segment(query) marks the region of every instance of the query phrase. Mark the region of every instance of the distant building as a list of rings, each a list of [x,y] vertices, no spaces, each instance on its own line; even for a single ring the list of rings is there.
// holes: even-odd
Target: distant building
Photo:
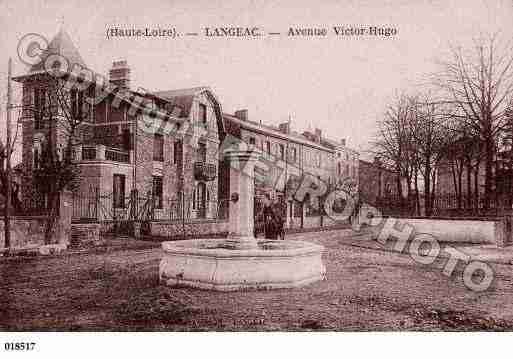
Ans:
[[[371,204],[375,203],[377,199],[394,197],[398,195],[397,184],[397,180],[398,174],[395,172],[387,168],[376,158],[373,162],[362,160],[359,161],[359,189],[362,200]]]

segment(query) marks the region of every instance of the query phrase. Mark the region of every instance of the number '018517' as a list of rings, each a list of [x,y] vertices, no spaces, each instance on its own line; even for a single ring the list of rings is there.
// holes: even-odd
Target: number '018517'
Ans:
[[[35,349],[36,343],[34,342],[6,342],[4,345],[4,349],[7,351],[30,351]]]

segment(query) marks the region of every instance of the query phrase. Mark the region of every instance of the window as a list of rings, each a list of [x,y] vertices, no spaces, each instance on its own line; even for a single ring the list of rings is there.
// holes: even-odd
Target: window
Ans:
[[[201,123],[206,125],[207,123],[207,106],[204,104],[199,104],[199,120]]]
[[[338,170],[337,170],[339,177],[341,174],[341,164],[342,163],[338,162]]]
[[[207,194],[206,184],[202,182],[199,182],[196,187],[193,194],[193,209],[195,210],[199,210],[197,214],[199,218],[204,218],[206,213],[205,214],[206,206],[206,192]]]
[[[71,112],[71,116],[76,120],[82,119],[83,113],[83,92],[74,89],[70,91]]]
[[[114,208],[124,208],[125,206],[125,176],[123,175],[118,174],[114,174],[113,179],[113,204]]]
[[[34,147],[33,156],[34,165],[34,169],[39,169],[40,163],[40,154],[39,149],[38,147]]]
[[[122,134],[122,142],[123,150],[128,151],[131,149],[131,141],[130,130],[128,129],[123,129]]]
[[[297,149],[293,147],[291,150],[292,150],[292,163],[296,163],[297,159]]]
[[[271,145],[270,141],[266,141],[266,150],[268,154],[271,154]]]
[[[182,165],[182,154],[183,153],[182,148],[182,141],[180,140],[176,140],[174,143],[174,155],[173,160],[174,164]]]
[[[199,144],[198,142],[198,148],[197,153],[198,157],[198,161],[205,162],[206,162],[207,152],[207,148],[205,143],[200,142]]]
[[[153,188],[152,193],[153,191],[153,197],[155,208],[160,209],[164,208],[163,207],[163,186],[162,177],[158,176],[153,176]]]
[[[285,156],[284,146],[283,144],[279,144],[279,155],[281,160],[284,160]]]
[[[316,159],[316,163],[317,167],[319,167],[320,169],[321,165],[321,153],[317,153]]]
[[[35,129],[43,129],[43,120],[45,112],[46,106],[46,93],[45,89],[39,88],[34,88],[34,113]]]
[[[154,161],[164,162],[164,139],[162,134],[155,134],[154,137],[153,158]]]
[[[250,137],[249,140],[249,144],[254,145],[255,145],[255,143],[256,141],[254,137]]]

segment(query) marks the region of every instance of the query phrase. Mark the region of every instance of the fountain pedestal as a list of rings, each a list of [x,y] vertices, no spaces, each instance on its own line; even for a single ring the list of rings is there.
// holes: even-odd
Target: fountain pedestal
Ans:
[[[233,241],[236,248],[241,249],[258,249],[257,239],[254,236],[254,168],[259,156],[254,152],[233,150],[225,152],[225,158],[230,162],[230,192],[229,219],[229,233],[228,238]]]
[[[229,234],[227,239],[198,239],[162,243],[164,254],[159,267],[159,276],[161,281],[168,285],[181,285],[198,288],[225,291],[253,288],[258,289],[289,288],[305,285],[325,278],[325,269],[322,259],[323,246],[302,241],[280,240],[258,240],[253,236],[254,216],[254,165],[258,158],[253,152],[232,150],[224,153],[230,161],[230,184],[231,198],[229,212]]]

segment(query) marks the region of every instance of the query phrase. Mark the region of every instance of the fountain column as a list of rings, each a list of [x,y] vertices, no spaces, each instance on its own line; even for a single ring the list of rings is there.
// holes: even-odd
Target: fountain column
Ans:
[[[257,247],[257,242],[254,236],[254,167],[259,158],[258,154],[252,151],[227,150],[224,157],[228,159],[230,167],[230,193],[229,216],[229,238],[237,242],[237,248],[241,248],[249,249]]]

